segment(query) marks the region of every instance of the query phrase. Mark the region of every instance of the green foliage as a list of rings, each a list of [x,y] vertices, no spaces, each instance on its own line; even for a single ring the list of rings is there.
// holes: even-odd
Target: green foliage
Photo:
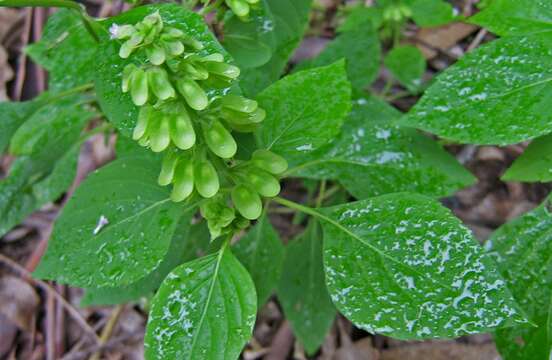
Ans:
[[[80,85],[93,82],[96,77],[96,71],[95,66],[98,55],[97,51],[98,45],[85,29],[83,22],[72,10],[64,9],[57,12],[49,18],[40,41],[27,47],[26,52],[34,61],[49,71],[49,88],[53,91],[67,90]]]
[[[343,121],[350,109],[350,85],[347,79],[344,61],[340,61],[328,66],[307,70],[288,76],[272,85],[261,93],[257,99],[262,107],[269,110],[263,125],[256,134],[259,145],[284,157],[292,164],[299,162],[304,155],[319,148],[338,134]],[[317,94],[314,99],[311,94]]]
[[[280,275],[284,258],[284,248],[278,234],[270,223],[266,215],[260,218],[255,226],[251,228],[247,234],[232,248],[236,256],[249,272],[255,284],[258,298],[257,303],[259,307],[265,304],[272,293],[278,282]]]
[[[449,2],[442,0],[405,0],[404,2],[409,6],[412,12],[412,18],[416,24],[422,27],[433,27],[443,25],[452,22],[455,17],[453,6]]]
[[[495,258],[499,268],[515,298],[525,312],[528,318],[534,325],[530,327],[515,327],[498,330],[496,334],[497,347],[505,360],[548,360],[552,352],[552,325],[551,321],[552,301],[552,267],[550,261],[550,255],[552,251],[552,239],[549,232],[552,227],[552,217],[550,211],[550,203],[548,199],[543,205],[523,216],[501,227],[494,233],[489,241],[490,254]]]
[[[324,340],[332,324],[336,314],[336,309],[332,303],[325,285],[322,256],[322,230],[318,221],[311,221],[304,233],[293,241],[287,246],[282,275],[277,293],[285,315],[289,321],[295,335],[304,346],[308,354],[314,354]]]
[[[540,182],[548,182],[552,181],[552,135],[550,134],[536,139],[529,145],[525,151],[512,165],[502,177],[502,180],[507,181]]]
[[[302,176],[317,179],[331,179],[339,181],[351,194],[360,199],[400,191],[411,191],[433,196],[444,196],[473,183],[474,179],[455,159],[429,138],[411,129],[398,127],[393,123],[400,118],[401,113],[383,102],[374,98],[360,98],[354,102],[352,112],[346,120],[339,136],[328,145],[303,158],[301,163],[287,171],[288,176]]]
[[[501,36],[514,35],[526,35],[544,32],[552,30],[552,3],[545,1],[521,0],[494,0],[485,9],[469,19],[474,23],[489,29],[494,33]]]
[[[394,47],[385,57],[384,64],[396,80],[412,92],[417,92],[420,90],[422,83],[422,78],[426,70],[426,62],[424,57],[420,50],[417,47],[409,45]]]
[[[489,330],[499,326],[512,326],[526,323],[523,313],[518,307],[491,259],[486,254],[469,232],[449,211],[436,202],[419,195],[401,193],[387,195],[353,203],[322,209],[324,234],[324,260],[327,285],[333,301],[341,313],[361,328],[373,333],[379,333],[402,339],[415,339],[455,337]]]
[[[549,54],[552,49],[552,33],[545,32],[527,36],[503,38],[482,46],[460,59],[458,63],[445,70],[436,80],[410,112],[404,123],[460,143],[507,145],[527,140],[552,132],[552,123],[548,105],[552,98],[551,71]]]
[[[256,296],[253,281],[245,269],[230,251],[227,246],[223,246],[217,253],[183,264],[172,271],[166,278],[153,300],[145,340],[145,354],[147,359],[237,359],[243,347],[252,334],[256,311]]]

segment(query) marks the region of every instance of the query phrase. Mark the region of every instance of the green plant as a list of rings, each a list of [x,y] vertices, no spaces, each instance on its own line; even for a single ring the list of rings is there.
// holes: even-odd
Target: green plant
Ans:
[[[0,234],[5,233],[39,207],[58,198],[72,184],[80,145],[93,134],[117,134],[117,159],[88,176],[64,207],[35,276],[88,289],[82,304],[110,304],[150,297],[151,307],[145,342],[147,359],[236,359],[252,333],[257,311],[275,290],[292,329],[309,354],[316,352],[338,311],[363,330],[402,339],[450,338],[482,332],[495,332],[497,343],[505,359],[549,359],[551,346],[550,203],[500,228],[484,250],[461,222],[436,200],[473,183],[475,178],[434,140],[415,130],[422,129],[457,143],[506,145],[537,138],[504,176],[506,180],[550,181],[552,161],[547,152],[552,123],[549,113],[552,6],[545,2],[496,0],[470,20],[503,37],[480,47],[440,74],[409,113],[403,114],[381,99],[390,98],[391,81],[377,97],[366,92],[377,76],[382,50],[380,39],[392,34],[394,45],[383,62],[408,95],[422,91],[425,63],[417,48],[399,45],[402,26],[411,17],[420,26],[441,24],[454,19],[451,6],[441,1],[379,1],[376,7],[345,9],[348,15],[337,36],[318,57],[298,65],[290,75],[281,76],[306,27],[311,0],[224,1],[205,4],[204,13],[224,5],[222,46],[199,15],[179,4],[143,5],[106,20],[91,19],[72,1],[13,1],[0,1],[7,6],[39,5],[68,7],[50,18],[41,41],[28,47],[27,53],[50,72],[49,92],[24,103],[0,103],[0,150],[18,156],[8,176],[0,182]],[[285,248],[267,216],[277,211],[292,211],[307,228]],[[300,204],[279,196],[281,179],[298,178],[311,185],[307,201]],[[418,10],[431,5],[440,11]]]

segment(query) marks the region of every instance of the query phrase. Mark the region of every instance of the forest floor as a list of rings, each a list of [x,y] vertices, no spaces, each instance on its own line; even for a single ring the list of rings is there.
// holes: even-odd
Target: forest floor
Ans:
[[[63,198],[32,215],[22,224],[0,239],[0,359],[142,359],[144,330],[147,318],[142,303],[119,306],[80,308],[81,289],[32,280],[30,274],[40,260],[52,228],[52,223],[64,202]],[[482,147],[454,145],[446,148],[480,180],[474,185],[442,201],[483,241],[501,224],[537,206],[550,191],[551,186],[543,184],[502,183],[499,178],[523,150],[525,145],[502,147],[486,146]],[[338,317],[319,353],[311,358],[349,360],[426,360],[456,359],[485,360],[500,359],[490,335],[471,336],[449,341],[405,342],[367,333],[356,328],[344,318]],[[47,9],[0,9],[0,101],[30,99],[46,89],[47,74],[28,59],[23,52],[24,46],[39,39],[46,20],[51,11]],[[407,30],[407,40],[421,45],[428,61],[428,78],[449,66],[466,52],[491,39],[491,35],[473,25],[454,23],[447,26],[421,30],[411,26]],[[253,338],[242,354],[244,359],[308,359],[301,346],[297,343],[277,301],[273,299],[260,310]],[[309,32],[294,57],[295,62],[317,54],[335,34],[337,0],[318,0]],[[90,172],[113,158],[113,148],[99,137],[93,138],[84,145],[80,157],[76,185]],[[92,14],[103,17],[121,12],[127,6],[121,1],[86,0],[86,4]],[[292,225],[290,216],[274,215],[271,219],[285,241],[302,231],[302,225]],[[284,187],[284,196],[299,199],[304,198],[306,191],[298,181],[287,181]],[[453,3],[465,16],[475,12],[474,1],[460,0]],[[392,104],[406,112],[417,98],[403,98]],[[0,157],[0,179],[8,172],[12,157]],[[87,334],[90,329],[98,333],[99,343],[92,342]],[[389,75],[383,70],[376,85],[382,87]]]

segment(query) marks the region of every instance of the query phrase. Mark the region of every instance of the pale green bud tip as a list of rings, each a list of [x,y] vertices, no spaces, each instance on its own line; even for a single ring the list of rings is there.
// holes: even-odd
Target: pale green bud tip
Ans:
[[[284,158],[267,150],[261,149],[255,151],[252,156],[252,161],[256,166],[273,174],[278,175],[283,173],[287,170],[288,166],[287,162]]]
[[[257,193],[249,189],[243,185],[237,185],[232,191],[231,195],[232,201],[240,214],[245,218],[249,220],[254,220],[260,217],[262,213],[262,203],[261,199]]]

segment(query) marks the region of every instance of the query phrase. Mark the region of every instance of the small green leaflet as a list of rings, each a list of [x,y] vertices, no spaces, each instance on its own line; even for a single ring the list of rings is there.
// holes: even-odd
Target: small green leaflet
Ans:
[[[331,65],[302,71],[288,76],[265,89],[257,98],[259,105],[266,110],[267,116],[259,130],[256,134],[259,145],[284,157],[292,164],[297,162],[308,153],[321,147],[338,134],[344,119],[350,110],[350,101],[351,91],[345,68],[345,62],[341,60]]]
[[[542,32],[552,31],[552,2],[544,0],[494,0],[485,9],[469,19],[471,22],[486,28],[496,34],[501,36],[516,35],[525,35]]]
[[[498,229],[492,236],[488,243],[491,255],[495,258],[499,268],[515,298],[530,319],[536,326],[523,326],[497,330],[495,338],[497,347],[505,360],[549,360],[552,355],[552,282],[552,215],[550,211],[550,200],[546,200],[545,204],[523,216],[514,220]]]
[[[160,164],[152,161],[147,157],[138,155],[119,159],[96,171],[84,181],[64,208],[56,223],[47,251],[35,273],[37,277],[88,288],[93,287],[113,287],[131,284],[143,278],[158,267],[168,250],[178,221],[185,212],[196,207],[192,204],[177,204],[170,201],[169,189],[158,186],[157,180]]]
[[[345,20],[338,28],[338,32],[354,31],[361,28],[369,26],[374,29],[379,29],[383,22],[383,12],[381,7],[374,6],[368,7],[362,6],[358,6],[351,11],[347,16]]]
[[[122,70],[132,60],[122,59],[118,55],[120,43],[115,40],[110,40],[107,29],[113,24],[134,24],[153,12],[158,11],[165,22],[183,31],[204,44],[203,55],[218,53],[227,54],[209,30],[202,17],[195,13],[189,11],[177,4],[158,4],[160,5],[141,6],[115,17],[111,18],[103,23],[104,27],[100,49],[102,56],[97,59],[95,84],[99,103],[106,116],[120,131],[124,135],[130,137],[137,120],[138,109],[132,102],[129,93],[122,93],[121,88]]]
[[[209,237],[208,232],[201,232],[205,228],[203,223],[191,225],[191,215],[194,215],[192,210],[182,217],[175,231],[168,251],[159,266],[151,273],[136,282],[126,286],[118,287],[107,287],[92,289],[87,289],[80,305],[85,306],[111,305],[135,301],[145,296],[152,295],[162,282],[167,275],[177,266],[187,261],[197,258],[199,252],[204,255],[209,244]]]
[[[267,63],[271,58],[275,44],[274,19],[265,0],[262,0],[258,9],[251,9],[250,21],[244,21],[240,19],[235,15],[224,22],[224,37],[222,44],[225,48],[233,57],[240,68],[250,68],[259,67]]]
[[[420,50],[416,47],[411,45],[406,45],[393,48],[387,55],[385,58],[384,63],[386,67],[391,73],[393,77],[397,80],[411,92],[418,92],[422,84],[422,78],[426,69],[426,62],[424,57]]]
[[[448,139],[462,143],[501,145],[513,144],[524,141],[552,132],[552,115],[549,110],[552,99],[552,31],[528,36],[503,38],[478,48],[465,56],[456,64],[450,67],[442,73],[410,112],[405,124],[427,131]]]
[[[327,286],[334,303],[341,312],[357,326],[368,331],[402,339],[447,338],[488,331],[495,328],[525,324],[525,319],[493,263],[467,229],[450,212],[436,201],[417,194],[397,193],[324,209],[321,218],[324,231],[324,260]]]
[[[49,18],[40,41],[27,47],[26,52],[34,61],[49,71],[49,89],[53,91],[66,90],[84,84],[93,82],[96,75],[95,70],[95,64],[98,58],[96,54],[98,45],[85,28],[81,19],[73,10],[61,9],[49,17]]]
[[[256,296],[254,284],[249,274],[230,251],[227,246],[223,246],[218,252],[182,265],[171,272],[162,284],[153,301],[145,336],[145,358],[151,360],[163,359],[170,360],[185,360],[218,359],[233,360],[238,358],[244,345],[251,337],[256,315]]]
[[[258,298],[257,303],[259,307],[263,306],[271,295],[279,280],[284,258],[284,247],[278,234],[272,226],[266,215],[263,215],[257,222],[248,232],[233,248],[236,256],[249,272],[255,284]]]
[[[41,96],[30,101],[22,102],[0,102],[0,126],[2,130],[0,133],[0,154],[4,151],[9,143],[11,138],[15,132],[25,121],[32,113],[42,105]]]
[[[328,44],[321,54],[314,59],[303,62],[296,68],[298,70],[329,65],[343,58],[346,59],[346,68],[349,79],[354,89],[361,91],[375,80],[378,74],[380,65],[381,49],[379,38],[375,30],[371,26],[367,25],[357,29],[345,32],[337,36],[337,38]]]
[[[313,355],[323,342],[336,316],[336,309],[332,303],[325,285],[322,255],[322,230],[318,221],[312,220],[303,234],[286,246],[286,254],[281,281],[278,287],[278,296],[286,317],[289,321],[295,335],[304,346],[308,354]]]
[[[321,179],[333,179],[339,181],[351,194],[360,199],[400,191],[418,192],[430,196],[446,196],[461,188],[472,184],[475,178],[450,155],[431,139],[411,129],[397,127],[393,124],[402,114],[382,101],[372,97],[367,99],[361,98],[355,101],[351,113],[342,128],[341,133],[332,143],[309,155],[302,158],[302,163],[288,170],[287,175]]]
[[[280,78],[293,52],[299,44],[308,25],[310,11],[312,0],[266,0],[265,5],[272,15],[274,21],[273,26],[275,38],[273,52],[270,61],[262,66],[251,69],[244,69],[240,78],[240,85],[243,90],[245,95],[249,97],[254,97],[268,86]]]
[[[502,180],[507,181],[538,182],[548,182],[552,181],[552,134],[550,134],[534,139],[524,152],[512,165],[501,178]]]
[[[443,25],[452,22],[455,18],[455,14],[454,9],[451,4],[443,0],[405,0],[405,4],[409,5],[411,9],[414,22],[421,27],[433,27]]]

